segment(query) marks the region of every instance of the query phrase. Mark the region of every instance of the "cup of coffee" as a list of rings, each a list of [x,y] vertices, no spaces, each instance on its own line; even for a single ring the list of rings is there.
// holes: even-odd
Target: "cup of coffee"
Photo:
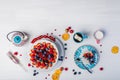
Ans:
[[[25,32],[17,31],[11,31],[13,32],[9,32],[7,35],[7,39],[11,42],[16,46],[20,46],[24,45],[27,40],[28,40],[28,36]]]
[[[78,32],[74,34],[73,39],[75,42],[79,43],[83,41],[85,39],[89,37],[85,34],[80,32]]]

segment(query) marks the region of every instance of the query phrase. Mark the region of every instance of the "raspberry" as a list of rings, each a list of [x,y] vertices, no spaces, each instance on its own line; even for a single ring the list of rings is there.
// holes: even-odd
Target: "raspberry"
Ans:
[[[100,71],[103,71],[105,69],[102,67],[101,66]]]
[[[70,30],[70,33],[74,33],[74,30]]]
[[[63,69],[66,71],[68,71],[68,68]]]
[[[18,52],[14,52],[14,55],[18,55]]]
[[[28,67],[32,66],[30,65],[32,64],[28,63]]]

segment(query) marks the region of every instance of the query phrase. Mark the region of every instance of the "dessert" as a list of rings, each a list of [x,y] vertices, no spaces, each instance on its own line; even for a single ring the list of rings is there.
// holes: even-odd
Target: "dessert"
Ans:
[[[55,64],[57,60],[58,55],[57,57],[58,54],[56,49],[54,45],[53,47],[53,44],[49,42],[40,42],[35,45],[34,46],[31,50],[31,53],[28,55],[30,55],[30,59],[32,63],[32,65],[38,68],[43,69],[48,69],[48,68],[53,66],[54,62]]]

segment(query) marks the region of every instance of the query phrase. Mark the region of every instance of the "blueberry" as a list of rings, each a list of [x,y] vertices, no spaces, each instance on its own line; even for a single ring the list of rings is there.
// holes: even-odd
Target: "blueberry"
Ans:
[[[80,58],[75,59],[78,61],[80,61]]]
[[[67,50],[67,48],[64,48],[64,50]]]
[[[39,72],[35,73],[38,74],[39,74]]]
[[[61,61],[60,57],[58,60]]]
[[[49,55],[53,58],[55,56],[52,54]]]
[[[74,75],[78,74],[76,73],[78,72],[74,72]]]
[[[50,64],[53,64],[51,61]]]
[[[102,53],[102,51],[99,52]]]
[[[44,50],[42,50],[42,53],[44,53]]]
[[[63,56],[61,56],[61,59],[63,59]]]
[[[94,59],[93,61],[90,62],[93,63],[94,63]]]
[[[76,69],[71,70],[74,72],[75,70]]]
[[[45,48],[46,51],[50,50],[48,49],[50,48]]]
[[[37,55],[36,54],[35,59],[39,60],[39,56]]]
[[[36,73],[34,73],[33,76],[36,76]]]
[[[67,46],[67,43],[63,44],[66,46]]]
[[[64,60],[60,58],[57,60],[62,61]]]
[[[81,72],[78,72],[78,74],[81,74]]]
[[[33,71],[36,72],[36,70]]]

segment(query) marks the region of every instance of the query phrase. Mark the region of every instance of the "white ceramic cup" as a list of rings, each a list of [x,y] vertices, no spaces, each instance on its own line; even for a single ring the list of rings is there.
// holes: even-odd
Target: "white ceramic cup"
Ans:
[[[96,39],[97,43],[101,43],[100,42],[104,37],[104,32],[101,30],[97,30],[96,32],[95,30],[94,37]]]

